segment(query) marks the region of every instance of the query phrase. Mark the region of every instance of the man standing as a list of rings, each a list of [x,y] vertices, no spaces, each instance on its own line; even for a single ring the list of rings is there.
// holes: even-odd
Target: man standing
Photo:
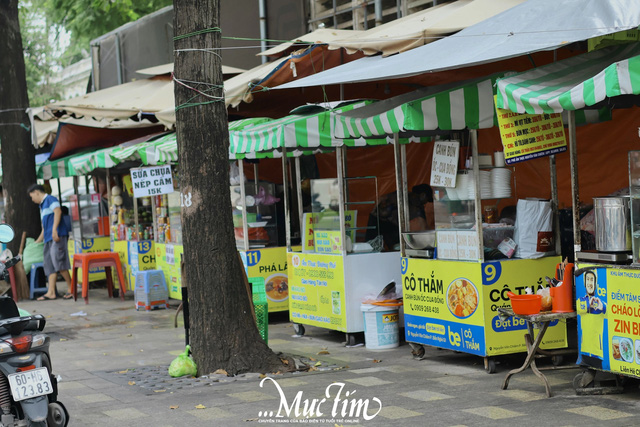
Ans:
[[[39,204],[40,208],[42,225],[42,231],[36,242],[38,243],[44,240],[44,272],[48,279],[48,291],[37,300],[39,301],[52,300],[57,298],[56,285],[58,271],[67,283],[68,291],[63,298],[68,299],[72,298],[72,289],[71,278],[69,274],[70,265],[68,251],[68,235],[69,233],[62,218],[62,213],[60,204],[57,198],[46,193],[44,187],[38,184],[35,184],[29,187],[28,192],[33,202]]]

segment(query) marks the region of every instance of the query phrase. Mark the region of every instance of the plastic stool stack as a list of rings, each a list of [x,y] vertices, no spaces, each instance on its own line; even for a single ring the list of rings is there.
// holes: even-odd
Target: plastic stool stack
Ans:
[[[255,310],[257,326],[260,334],[264,341],[264,342],[268,344],[268,302],[265,287],[264,278],[258,277],[253,278],[249,278],[249,280],[252,284],[252,290],[254,309]]]
[[[135,300],[135,305],[136,311],[143,307],[147,311],[157,308],[168,308],[168,303],[169,295],[163,271],[159,270],[147,270],[145,271],[140,271],[136,273],[134,294]]]
[[[37,294],[43,294],[48,291],[48,287],[47,278],[44,274],[44,263],[33,263],[31,266],[29,281],[30,289],[30,299],[34,299]],[[41,285],[40,279],[39,270],[42,271],[42,276],[44,276],[44,285]]]

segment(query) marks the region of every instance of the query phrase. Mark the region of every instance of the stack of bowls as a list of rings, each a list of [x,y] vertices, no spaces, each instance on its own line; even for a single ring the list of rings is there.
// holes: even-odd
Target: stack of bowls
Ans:
[[[495,168],[490,171],[491,176],[492,196],[494,198],[511,198],[511,176],[512,170],[507,168]]]

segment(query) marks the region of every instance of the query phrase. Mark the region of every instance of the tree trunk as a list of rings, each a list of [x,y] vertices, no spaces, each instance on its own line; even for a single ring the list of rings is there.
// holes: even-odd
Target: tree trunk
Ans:
[[[179,145],[180,181],[183,204],[182,211],[185,269],[191,315],[191,341],[193,354],[200,376],[222,368],[232,375],[243,372],[273,372],[284,368],[282,363],[261,338],[251,313],[251,305],[243,281],[242,265],[237,254],[232,217],[229,182],[229,149],[227,113],[223,98],[220,47],[221,33],[213,29],[219,26],[219,0],[174,0],[174,33],[177,37],[175,45],[174,79],[182,81],[175,84],[177,141]]]
[[[14,227],[17,237],[8,246],[14,254],[18,253],[22,232],[26,231],[28,236],[37,237],[41,229],[38,207],[30,199],[27,193],[28,186],[36,182],[34,148],[31,144],[30,125],[26,110],[29,106],[25,74],[25,69],[18,11],[18,0],[2,0],[0,4],[0,134],[2,161],[2,182],[5,204],[5,221]]]

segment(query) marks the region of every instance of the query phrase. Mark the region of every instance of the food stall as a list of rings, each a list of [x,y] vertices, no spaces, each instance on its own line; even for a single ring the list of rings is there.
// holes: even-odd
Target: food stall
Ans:
[[[575,116],[620,95],[638,95],[640,91],[639,73],[640,43],[633,42],[588,53],[498,81],[498,104],[515,112],[551,113],[567,110],[569,114],[569,138],[573,208],[574,246],[576,263],[575,280],[575,301],[578,317],[579,363],[586,369],[573,380],[577,392],[584,393],[594,390],[596,371],[603,371],[621,376],[640,377],[640,348],[638,314],[638,288],[640,273],[638,218],[640,194],[640,154],[636,151],[614,153],[620,156],[628,156],[629,191],[627,195],[594,198],[595,232],[595,250],[585,250],[581,245],[576,127]],[[624,99],[615,98],[615,107],[625,106]],[[531,88],[530,83],[535,79],[536,85]]]
[[[156,199],[150,196],[135,197],[130,168],[153,161],[157,139],[146,137],[116,146],[78,156],[69,161],[78,174],[94,174],[103,185],[103,205],[108,205],[108,214],[109,242],[105,249],[119,253],[129,289],[133,289],[136,271],[156,269],[156,249],[154,245],[154,237],[158,235],[156,216]]]
[[[359,227],[356,222],[356,212],[366,207],[370,210],[377,205],[376,177],[350,177],[346,175],[345,146],[365,145],[350,139],[343,140],[332,137],[331,111],[344,111],[362,107],[371,101],[361,101],[342,105],[320,106],[306,106],[293,111],[290,116],[230,133],[230,149],[232,155],[267,152],[282,159],[283,182],[289,182],[290,156],[294,159],[296,198],[303,239],[300,251],[293,250],[291,242],[292,238],[288,186],[283,187],[283,195],[287,245],[287,256],[290,317],[298,334],[305,334],[304,325],[311,325],[347,333],[347,344],[355,344],[355,333],[364,331],[363,315],[360,306],[365,296],[378,294],[391,281],[399,282],[399,252],[381,252],[374,242],[366,242],[365,232],[369,226]],[[299,156],[320,153],[325,151],[335,152],[337,176],[327,179],[311,180],[311,198],[318,200],[309,211],[305,212],[302,205],[302,192]],[[355,180],[364,182],[369,191],[357,198],[350,189]],[[376,143],[386,144],[388,140],[382,139]],[[372,226],[375,235],[379,232]]]
[[[497,309],[510,306],[509,291],[522,295],[528,286],[535,291],[547,286],[544,276],[552,276],[559,261],[553,241],[552,228],[548,228],[547,245],[535,259],[518,259],[500,245],[505,238],[517,239],[513,225],[498,223],[497,208],[502,198],[514,203],[518,196],[511,167],[506,167],[501,153],[490,156],[479,156],[476,130],[495,126],[498,120],[493,104],[493,84],[500,75],[445,86],[426,88],[337,116],[336,133],[339,137],[368,138],[394,134],[398,199],[402,257],[401,264],[405,336],[419,358],[424,354],[423,344],[483,356],[487,373],[495,372],[495,356],[527,351],[522,337],[527,325],[514,319],[501,320]],[[431,185],[433,189],[435,231],[411,232],[406,162],[406,146],[401,144],[400,136],[430,135],[434,136],[434,151],[432,163],[424,166],[431,169]],[[558,348],[567,346],[566,324],[555,322],[549,329],[543,341],[543,348]],[[550,156],[550,172],[552,176],[551,202],[538,202],[555,214],[557,195],[555,187],[555,158]]]

